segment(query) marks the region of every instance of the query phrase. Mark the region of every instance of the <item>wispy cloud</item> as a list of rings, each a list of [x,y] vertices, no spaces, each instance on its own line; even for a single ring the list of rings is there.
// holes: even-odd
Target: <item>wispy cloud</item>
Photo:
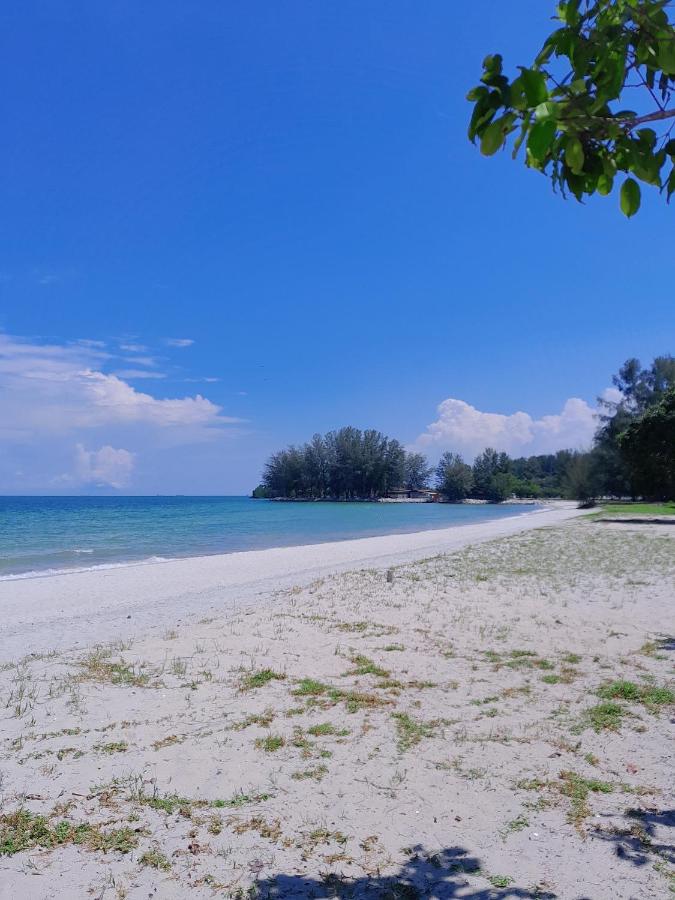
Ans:
[[[161,372],[139,369],[127,369],[115,371],[113,374],[119,378],[127,380],[142,379],[162,379],[166,378],[166,374]]]
[[[185,348],[190,346],[195,343],[193,339],[185,338],[166,338],[165,342],[167,346],[175,348]]]
[[[125,352],[136,353],[144,353],[148,351],[148,347],[144,345],[139,343],[127,342],[119,342],[119,349]]]
[[[100,348],[86,344],[47,344],[0,334],[0,438],[5,448],[12,447],[4,467],[0,457],[0,484],[12,484],[8,460],[37,459],[46,472],[53,459],[71,457],[76,447],[100,449],[79,451],[75,475],[80,479],[85,457],[92,473],[101,472],[103,464],[129,465],[128,453],[136,459],[162,449],[211,442],[227,434],[241,419],[225,415],[221,407],[199,393],[192,396],[160,397],[136,389],[126,380],[136,378],[161,378],[163,373],[139,369],[125,369],[112,373],[104,371],[111,358]],[[81,454],[99,453],[104,450],[102,457],[86,457]],[[107,483],[123,483],[119,477]],[[43,480],[53,482],[53,473]]]
[[[519,411],[509,414],[485,412],[459,399],[449,397],[438,406],[438,417],[414,442],[414,447],[436,455],[448,450],[459,452],[470,458],[489,446],[512,455],[532,455],[555,452],[561,449],[578,449],[587,447],[591,442],[598,424],[596,409],[580,398],[569,398],[559,413],[534,418],[526,412]]]

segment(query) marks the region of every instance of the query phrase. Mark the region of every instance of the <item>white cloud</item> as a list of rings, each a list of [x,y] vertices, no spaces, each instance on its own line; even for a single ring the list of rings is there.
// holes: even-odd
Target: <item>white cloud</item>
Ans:
[[[148,348],[144,345],[136,343],[124,342],[119,343],[119,348],[123,351],[133,353],[143,353],[147,352]]]
[[[158,372],[139,369],[128,369],[116,371],[113,374],[119,378],[124,379],[163,379],[166,377],[165,373]]]
[[[566,401],[561,412],[535,419],[527,413],[520,411],[508,415],[481,411],[461,400],[449,397],[438,406],[438,417],[414,443],[415,448],[438,453],[451,450],[471,458],[488,446],[515,456],[551,453],[561,449],[577,449],[587,447],[591,442],[598,424],[596,410],[580,398],[571,398]]]
[[[130,369],[114,373],[104,371],[111,357],[96,346],[79,343],[67,345],[45,344],[0,335],[0,441],[6,451],[4,459],[0,456],[0,483],[12,487],[12,475],[18,461],[25,468],[25,461],[31,460],[32,484],[53,484],[78,446],[75,477],[80,478],[82,470],[92,473],[92,482],[123,484],[125,467],[129,476],[131,460],[150,457],[166,448],[186,447],[213,441],[233,433],[232,426],[242,420],[224,415],[221,407],[200,394],[178,397],[157,397],[133,387],[125,378],[161,377],[161,373]],[[79,450],[93,445],[100,450]],[[114,447],[130,448],[121,452]],[[11,459],[14,469],[8,469]]]
[[[79,480],[86,484],[120,489],[128,485],[134,465],[134,454],[124,448],[116,449],[108,444],[95,451],[86,450],[80,442],[76,446],[76,473]]]
[[[176,348],[185,348],[190,346],[195,343],[193,339],[185,338],[167,338],[165,342],[168,346]]]

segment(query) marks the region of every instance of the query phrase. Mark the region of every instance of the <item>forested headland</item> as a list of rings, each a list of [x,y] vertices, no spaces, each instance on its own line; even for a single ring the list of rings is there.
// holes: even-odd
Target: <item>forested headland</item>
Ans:
[[[266,463],[262,481],[252,494],[258,498],[301,500],[378,500],[398,490],[419,491],[432,487],[445,502],[459,502],[469,499],[500,503],[512,497],[540,499],[563,497],[591,503],[595,497],[637,497],[662,500],[675,498],[675,358],[669,355],[658,357],[645,369],[637,359],[629,359],[612,379],[619,396],[616,400],[599,399],[600,413],[593,447],[587,451],[570,449],[551,454],[514,458],[488,447],[469,464],[459,454],[447,451],[433,467],[422,453],[406,451],[401,442],[372,429],[363,431],[350,426],[322,435],[316,433],[308,443],[275,452]]]

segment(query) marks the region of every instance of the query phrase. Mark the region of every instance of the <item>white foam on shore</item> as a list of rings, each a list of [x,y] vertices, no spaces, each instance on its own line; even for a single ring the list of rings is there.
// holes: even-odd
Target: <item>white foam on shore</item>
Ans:
[[[0,576],[0,582],[49,577],[57,575],[68,575],[105,570],[145,565],[171,561],[175,558],[152,556],[141,560],[133,560],[98,564],[89,566],[68,567],[60,568],[50,568],[38,570],[29,570],[25,572],[5,574]],[[93,553],[93,551],[84,551],[73,551],[71,552]]]

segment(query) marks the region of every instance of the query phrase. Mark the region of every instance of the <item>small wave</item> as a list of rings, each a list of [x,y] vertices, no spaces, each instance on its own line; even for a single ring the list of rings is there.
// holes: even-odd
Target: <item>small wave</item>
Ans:
[[[52,568],[0,575],[0,582],[29,579],[59,575],[65,575],[96,571],[131,567],[172,561],[173,558],[158,556],[154,556],[141,560],[111,563],[103,563],[95,565],[64,568]]]
[[[77,554],[94,554],[94,549],[78,548],[74,548],[66,552]]]

